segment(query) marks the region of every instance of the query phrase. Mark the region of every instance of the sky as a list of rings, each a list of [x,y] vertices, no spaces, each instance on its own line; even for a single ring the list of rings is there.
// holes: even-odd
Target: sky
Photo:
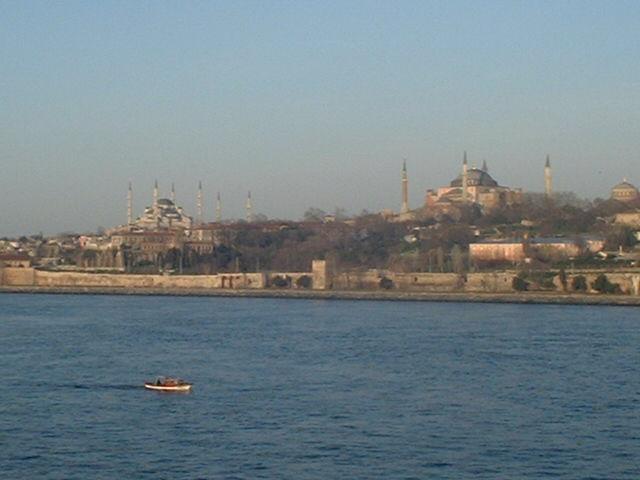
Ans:
[[[555,190],[570,190],[585,198],[607,197],[611,187],[625,177],[640,186],[640,2],[634,1],[261,1],[153,1],[49,2],[0,0],[0,236],[89,230],[125,223],[127,184],[133,182],[135,215],[151,202],[152,187],[156,178],[165,197],[174,181],[179,204],[194,215],[198,180],[203,182],[206,219],[213,219],[216,192],[221,193],[225,218],[243,218],[247,190],[252,192],[254,211],[275,218],[299,219],[311,206],[330,211],[339,206],[352,213],[399,208],[401,161],[407,159],[411,208],[421,206],[426,189],[447,184],[459,173],[463,150],[473,165],[487,161],[490,173],[500,184],[542,192],[544,158],[551,155]]]

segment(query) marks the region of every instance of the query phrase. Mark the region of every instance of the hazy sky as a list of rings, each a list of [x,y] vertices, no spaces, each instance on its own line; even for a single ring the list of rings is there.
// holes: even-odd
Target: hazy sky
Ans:
[[[425,189],[445,184],[457,175],[465,148],[472,164],[487,160],[491,174],[502,184],[541,192],[543,185],[542,169],[546,153],[551,154],[556,190],[573,190],[583,197],[607,196],[612,185],[625,177],[640,185],[640,1],[386,1],[372,2],[341,1],[111,2],[41,2],[0,0],[0,235],[92,229],[126,222],[126,182],[133,181],[135,214],[150,203],[153,181],[157,178],[165,196],[174,181],[180,203],[193,214],[197,181],[204,181],[206,217],[213,218],[215,193],[221,191],[225,216],[241,218],[247,189],[252,191],[255,210],[271,217],[300,218],[309,205],[331,210],[338,205],[352,212],[399,207],[401,159],[408,158],[411,207],[421,205]]]

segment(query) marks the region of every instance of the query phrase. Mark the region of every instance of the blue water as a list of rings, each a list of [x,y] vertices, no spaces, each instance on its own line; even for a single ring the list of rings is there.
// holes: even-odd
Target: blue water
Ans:
[[[0,463],[4,479],[228,478],[233,479],[367,479],[640,478],[640,311],[636,308],[371,302],[206,298],[12,295],[0,294]],[[158,374],[180,375],[196,384],[191,394],[165,394],[143,390],[142,382]]]

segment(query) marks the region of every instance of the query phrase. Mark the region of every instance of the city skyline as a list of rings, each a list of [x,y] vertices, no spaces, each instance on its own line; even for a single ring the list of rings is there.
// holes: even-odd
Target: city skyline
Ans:
[[[0,140],[3,174],[0,178],[0,200],[4,206],[0,235],[92,230],[124,223],[127,182],[133,182],[136,214],[148,203],[154,178],[167,188],[174,182],[178,200],[195,217],[197,180],[204,182],[204,216],[214,220],[217,191],[222,193],[225,218],[244,218],[247,190],[253,192],[253,211],[274,218],[300,218],[308,207],[345,208],[352,213],[400,208],[399,169],[405,157],[409,168],[409,207],[421,206],[427,189],[443,185],[458,173],[461,151],[468,150],[470,164],[481,165],[485,159],[498,183],[544,192],[543,166],[549,153],[554,167],[554,191],[573,191],[583,198],[608,197],[611,187],[625,177],[638,185],[640,66],[635,56],[640,40],[634,21],[640,14],[640,6],[634,2],[544,2],[533,5],[504,2],[402,2],[392,5],[372,2],[268,3],[102,4],[23,2],[7,6],[0,22],[0,52],[5,60],[0,68],[3,90]]]

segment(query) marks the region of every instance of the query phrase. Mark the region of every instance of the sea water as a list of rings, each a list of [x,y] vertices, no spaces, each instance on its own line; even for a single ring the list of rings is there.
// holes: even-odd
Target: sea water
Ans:
[[[158,478],[285,479],[357,479],[640,478],[640,310],[634,307],[555,306],[222,298],[34,295],[1,294],[0,301],[0,464],[3,479],[154,479]],[[195,383],[190,394],[169,394],[144,390],[142,384],[156,375],[175,375]]]

